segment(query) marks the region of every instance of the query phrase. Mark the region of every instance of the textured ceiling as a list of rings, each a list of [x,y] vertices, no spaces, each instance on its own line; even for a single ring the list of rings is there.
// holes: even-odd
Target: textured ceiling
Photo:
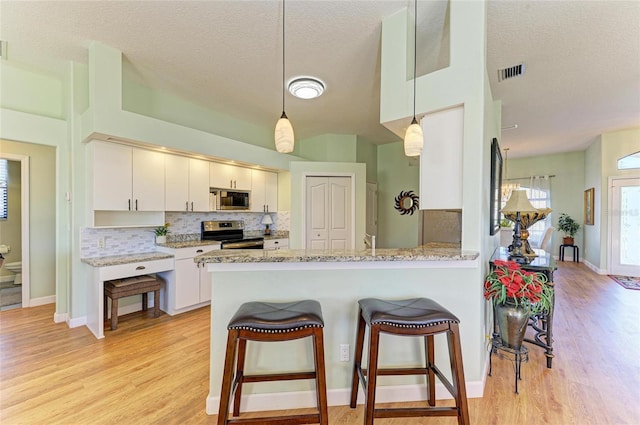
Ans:
[[[126,58],[128,75],[142,83],[264,127],[273,127],[281,111],[281,2],[273,0],[251,1],[0,1],[0,39],[8,42],[9,60],[61,74],[68,60],[87,63],[88,46],[93,39],[121,50]],[[490,1],[487,6],[488,34],[487,66],[494,97],[503,101],[503,126],[518,125],[517,129],[503,131],[502,146],[510,148],[510,157],[585,149],[600,133],[640,125],[640,2],[608,1],[559,2],[529,1]],[[398,137],[379,124],[380,34],[382,19],[405,7],[413,8],[413,2],[404,0],[362,0],[338,1],[290,0],[286,2],[287,79],[300,75],[313,75],[325,81],[329,89],[321,98],[306,102],[287,95],[285,107],[299,139],[326,133],[357,134],[375,143],[398,141]],[[448,60],[446,28],[447,1],[418,1],[419,33],[419,75],[439,67]],[[497,69],[525,62],[527,71],[522,77],[497,83]]]

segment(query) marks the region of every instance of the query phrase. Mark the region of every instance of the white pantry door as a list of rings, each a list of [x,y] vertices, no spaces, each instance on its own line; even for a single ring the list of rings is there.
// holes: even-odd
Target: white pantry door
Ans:
[[[628,276],[640,276],[640,178],[614,178],[611,182],[610,194],[611,204],[610,212],[611,222],[611,253],[610,274]]]
[[[306,249],[352,249],[351,232],[351,177],[306,177],[306,199],[305,212],[306,220]]]

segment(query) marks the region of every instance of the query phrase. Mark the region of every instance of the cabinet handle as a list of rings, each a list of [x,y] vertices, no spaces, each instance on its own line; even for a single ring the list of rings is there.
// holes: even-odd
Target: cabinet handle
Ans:
[[[131,211],[131,199],[128,199],[128,210]]]
[[[188,201],[185,202],[186,206],[186,211],[189,211],[188,202]]]
[[[147,268],[144,266],[138,266],[137,265],[136,270],[143,270]]]
[[[138,201],[136,198],[135,203],[135,210],[138,211]]]
[[[204,251],[201,249],[199,249],[195,252],[197,253],[201,253]]]
[[[230,188],[233,188],[233,180],[230,180],[230,186],[229,184]]]
[[[194,203],[192,200],[191,205],[191,210],[193,213],[194,209]]]

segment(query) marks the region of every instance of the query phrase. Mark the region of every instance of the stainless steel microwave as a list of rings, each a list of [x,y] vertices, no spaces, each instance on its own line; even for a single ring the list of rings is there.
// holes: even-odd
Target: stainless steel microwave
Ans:
[[[227,210],[250,210],[250,191],[235,191],[211,188],[210,193],[210,209],[214,211]]]

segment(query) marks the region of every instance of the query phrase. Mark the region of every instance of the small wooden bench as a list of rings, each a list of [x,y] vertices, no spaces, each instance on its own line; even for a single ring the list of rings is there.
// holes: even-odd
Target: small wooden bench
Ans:
[[[151,275],[142,275],[138,276],[112,280],[104,282],[104,320],[107,321],[108,302],[107,297],[111,298],[112,302],[111,309],[111,330],[116,330],[118,322],[118,302],[119,298],[142,294],[142,311],[148,310],[148,301],[147,296],[148,292],[154,292],[154,317],[159,317],[160,292],[161,284],[163,280],[159,277]]]

